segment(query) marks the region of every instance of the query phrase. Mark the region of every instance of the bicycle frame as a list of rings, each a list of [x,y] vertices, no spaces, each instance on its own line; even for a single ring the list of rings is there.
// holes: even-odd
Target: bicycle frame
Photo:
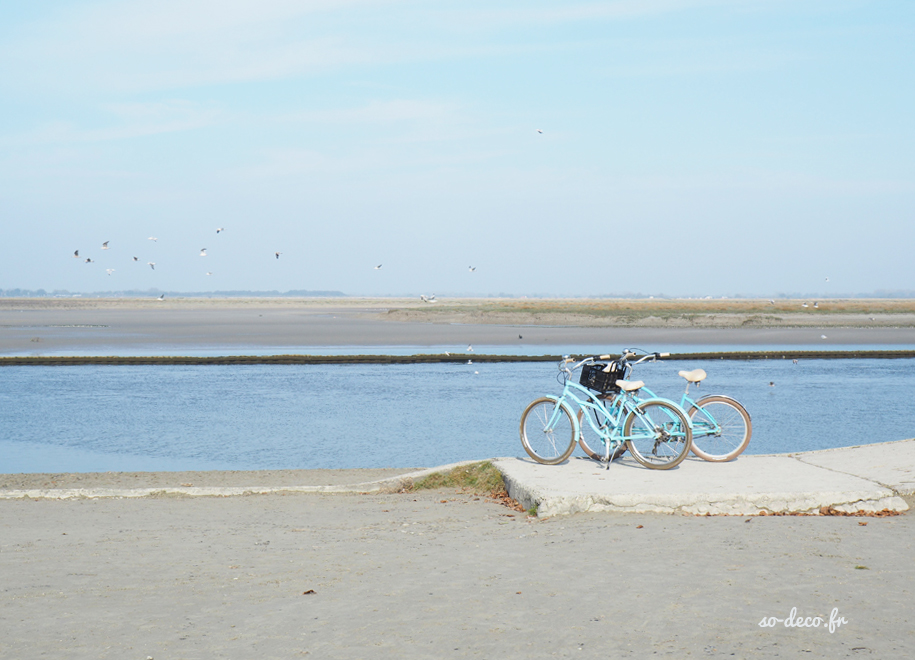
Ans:
[[[659,401],[679,407],[672,401],[658,397],[649,391],[650,398],[637,397],[634,392],[621,392],[613,398],[609,408],[588,389],[570,379],[566,379],[562,393],[558,398],[547,394],[546,398],[556,401],[557,405],[547,425],[551,427],[557,422],[561,404],[572,410],[573,406],[569,405],[570,400],[584,413],[582,417],[587,418],[589,426],[605,442],[607,458],[617,448],[630,439],[622,433],[624,421],[630,414],[634,414],[643,421],[650,422],[639,409],[641,404]],[[572,415],[574,434],[577,438],[581,436],[581,428],[577,415]],[[574,394],[576,389],[585,395],[584,401]],[[683,413],[691,430],[692,425],[687,415]],[[596,424],[593,417],[605,422],[600,425]],[[592,411],[595,415],[587,414]]]
[[[682,395],[679,404],[680,408],[684,411],[690,423],[694,438],[697,434],[701,436],[718,435],[721,433],[721,426],[711,413],[688,395],[689,387],[689,383],[687,383],[686,391]],[[658,398],[648,387],[643,387],[642,390],[652,398]],[[734,402],[735,404],[740,405],[734,398],[723,395],[715,395]],[[691,417],[688,412],[694,408],[697,410],[696,415]]]

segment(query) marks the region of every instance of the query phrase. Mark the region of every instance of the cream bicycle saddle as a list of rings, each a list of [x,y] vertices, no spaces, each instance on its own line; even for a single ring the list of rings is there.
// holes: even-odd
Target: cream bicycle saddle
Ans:
[[[696,383],[704,380],[707,376],[706,372],[700,368],[690,371],[681,370],[677,374],[682,377],[691,383]]]
[[[638,390],[644,386],[644,381],[638,381],[616,380],[615,383],[622,390],[628,392]]]

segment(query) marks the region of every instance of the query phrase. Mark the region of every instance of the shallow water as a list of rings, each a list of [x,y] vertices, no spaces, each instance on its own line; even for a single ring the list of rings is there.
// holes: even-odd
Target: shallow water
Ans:
[[[455,461],[524,454],[517,432],[521,412],[533,398],[560,391],[555,365],[549,363],[505,364],[168,366],[5,367],[0,372],[0,472],[67,472],[230,469],[234,470],[435,466]],[[645,380],[658,394],[679,400],[685,382],[676,375],[677,370],[704,367],[710,376],[694,394],[724,393],[741,400],[752,416],[754,430],[748,453],[772,453],[821,449],[915,437],[915,420],[909,407],[915,398],[915,359],[886,360],[807,360],[795,365],[788,360],[679,362],[674,360],[639,366],[634,377]]]

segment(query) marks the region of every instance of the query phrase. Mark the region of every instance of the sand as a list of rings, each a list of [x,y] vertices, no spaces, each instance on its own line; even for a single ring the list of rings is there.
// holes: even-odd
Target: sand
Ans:
[[[695,517],[619,514],[587,514],[540,520],[470,495],[439,491],[388,495],[271,495],[225,498],[167,498],[0,502],[0,569],[4,604],[0,612],[0,657],[125,658],[456,658],[609,657],[808,658],[908,658],[915,650],[912,601],[915,573],[910,557],[915,518],[757,517]],[[765,617],[788,618],[795,607],[797,618],[823,617],[818,628],[759,627]],[[829,632],[832,611],[847,622]]]
[[[487,308],[488,301],[456,301],[452,305],[433,308],[418,301],[395,299],[181,299],[163,301],[103,299],[0,299],[0,355],[36,355],[57,353],[126,354],[244,350],[302,352],[311,348],[400,346],[465,348],[467,344],[495,346],[523,346],[527,351],[550,353],[553,346],[576,345],[619,348],[630,344],[661,348],[672,345],[819,345],[915,345],[915,317],[892,307],[846,314],[784,314],[784,321],[746,322],[756,316],[752,308],[728,315],[714,309],[703,315],[690,309],[686,300],[679,312],[652,310],[653,302],[644,300],[639,313],[628,317],[621,312],[587,316],[565,302],[532,310]]]

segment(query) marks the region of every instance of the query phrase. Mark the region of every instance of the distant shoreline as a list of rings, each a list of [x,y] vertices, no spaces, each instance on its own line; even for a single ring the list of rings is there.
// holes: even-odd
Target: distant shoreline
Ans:
[[[799,301],[727,300],[683,300],[459,299],[430,304],[414,299],[379,298],[187,299],[68,299],[0,298],[0,356],[108,355],[169,353],[178,356],[204,351],[212,355],[250,350],[261,353],[306,353],[316,347],[417,347],[418,351],[464,353],[469,345],[510,348],[531,355],[553,355],[556,347],[581,346],[608,353],[632,345],[663,351],[672,346],[756,346],[811,347],[852,346],[915,348],[915,300],[819,301],[818,309]]]

